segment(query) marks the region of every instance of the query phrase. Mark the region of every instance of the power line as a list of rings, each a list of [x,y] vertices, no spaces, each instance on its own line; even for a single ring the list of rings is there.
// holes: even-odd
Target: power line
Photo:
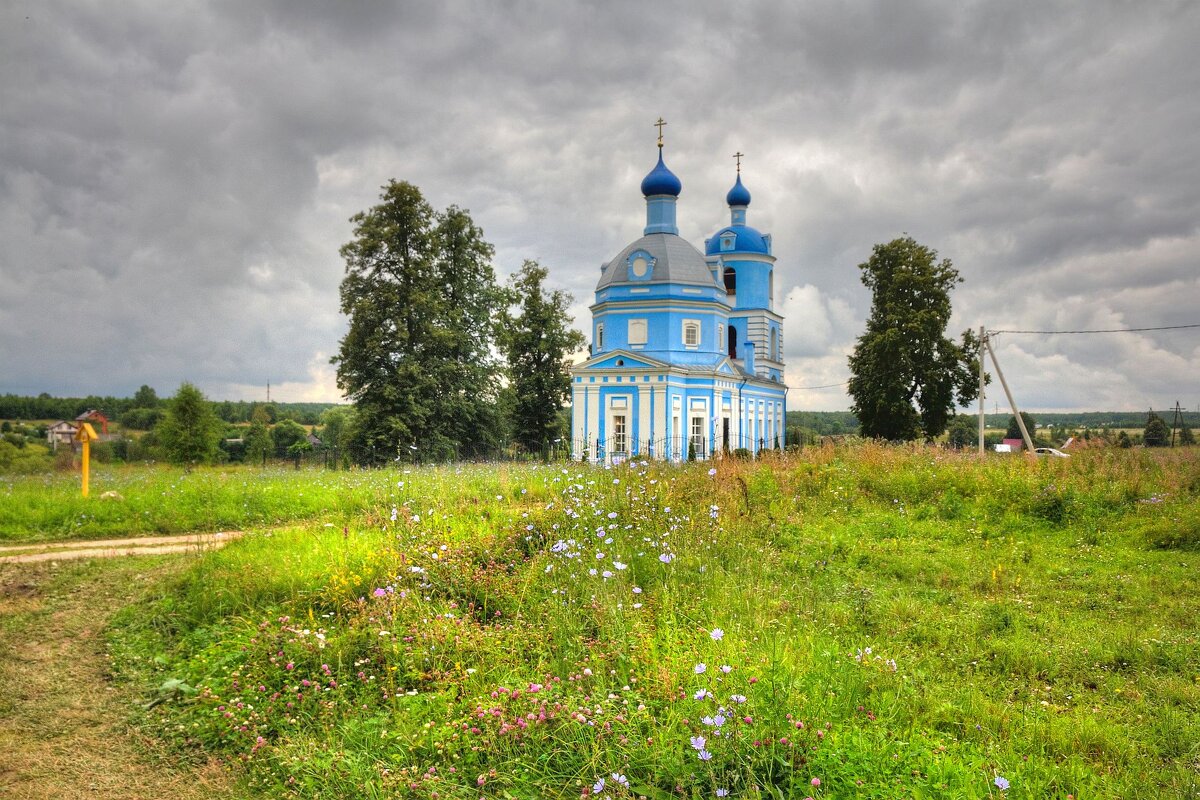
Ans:
[[[1015,334],[1059,335],[1076,334],[1117,333],[1143,332],[1200,328],[1200,323],[1182,325],[1112,329],[1064,330],[998,330],[988,331],[986,335]],[[791,390],[803,391],[836,388],[848,385],[850,380],[839,383],[815,386],[787,386]]]
[[[818,386],[804,386],[800,387],[792,386],[788,386],[788,389],[793,390],[816,390],[821,389],[834,388],[848,385],[849,381],[844,382]]]
[[[1112,333],[1141,332],[1200,328],[1200,323],[1183,325],[1118,329],[1065,330],[999,330],[989,331],[987,335],[1010,334],[1027,334],[1050,335],[1074,334]]]

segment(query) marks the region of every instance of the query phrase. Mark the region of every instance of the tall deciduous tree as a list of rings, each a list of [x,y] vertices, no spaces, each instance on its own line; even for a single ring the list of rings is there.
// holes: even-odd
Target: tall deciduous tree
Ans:
[[[860,421],[863,435],[891,440],[904,440],[941,435],[954,408],[970,403],[978,395],[977,374],[980,342],[970,331],[965,331],[960,344],[944,336],[951,314],[950,291],[961,279],[949,260],[936,261],[937,253],[908,237],[875,246],[871,258],[860,266],[862,283],[873,291],[872,309],[865,330],[848,362],[852,375],[848,390],[854,400],[852,409]]]
[[[274,442],[268,425],[269,417],[265,410],[261,406],[256,408],[252,414],[249,428],[245,436],[245,460],[250,463],[260,463],[274,451]]]
[[[510,284],[514,307],[506,313],[501,340],[508,364],[508,372],[513,393],[512,428],[514,438],[529,451],[541,450],[562,434],[559,412],[570,391],[569,356],[587,343],[583,334],[571,327],[573,319],[566,313],[573,299],[561,290],[547,291],[543,285],[549,273],[535,261],[525,261],[520,271],[513,275]]]
[[[1008,420],[1005,437],[1009,439],[1019,439],[1023,438],[1020,430],[1020,426],[1015,415],[1011,415]],[[1020,415],[1025,427],[1031,438],[1036,437],[1036,419],[1029,413],[1022,411]]]
[[[346,446],[354,412],[352,408],[345,406],[334,406],[323,411],[318,419],[321,426],[319,435],[325,447],[342,451]]]
[[[978,417],[971,415],[956,415],[948,424],[948,441],[951,446],[957,448],[973,447],[978,445]]]
[[[185,464],[200,464],[213,462],[217,456],[219,443],[224,426],[213,410],[212,405],[195,385],[185,381],[168,403],[165,415],[156,428],[157,440],[171,462]]]
[[[151,387],[147,385],[142,385],[135,394],[132,400],[132,408],[157,408],[160,404],[155,390]]]
[[[276,425],[271,432],[276,457],[284,457],[288,455],[290,448],[298,442],[307,441],[307,430],[294,420],[286,419]]]
[[[352,445],[358,458],[380,461],[417,454],[445,457],[492,440],[495,434],[494,402],[500,367],[493,353],[497,313],[504,303],[490,261],[493,251],[465,211],[453,207],[437,214],[412,184],[393,181],[383,187],[380,204],[351,218],[355,225],[354,238],[340,250],[347,267],[341,286],[341,311],[349,317],[349,329],[335,358],[339,386],[357,406]]]

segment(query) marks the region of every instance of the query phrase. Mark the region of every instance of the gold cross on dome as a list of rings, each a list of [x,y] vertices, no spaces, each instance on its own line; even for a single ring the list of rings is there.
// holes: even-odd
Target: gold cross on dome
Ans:
[[[732,155],[736,161],[737,172],[740,176],[740,159],[745,156],[742,152],[738,152]]]
[[[663,147],[663,127],[667,124],[660,116],[654,126],[658,127],[658,139],[657,144],[660,149]]]

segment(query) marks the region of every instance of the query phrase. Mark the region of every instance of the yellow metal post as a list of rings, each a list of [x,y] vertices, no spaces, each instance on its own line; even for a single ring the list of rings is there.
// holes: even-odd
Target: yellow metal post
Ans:
[[[89,488],[90,442],[98,437],[90,423],[84,423],[81,424],[75,435],[75,440],[82,442],[82,462],[81,466],[82,486],[82,494],[84,497],[88,496]]]

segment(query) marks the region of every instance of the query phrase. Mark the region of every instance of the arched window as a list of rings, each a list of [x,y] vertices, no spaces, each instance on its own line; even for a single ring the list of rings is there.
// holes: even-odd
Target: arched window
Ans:
[[[736,294],[736,271],[731,267],[726,267],[723,274],[724,285],[728,294]]]
[[[735,359],[738,357],[737,352],[737,348],[738,344],[737,339],[737,329],[731,324],[728,329],[728,357]]]
[[[778,361],[777,334],[777,329],[773,327],[770,330],[770,340],[769,347],[770,359],[773,361]]]

